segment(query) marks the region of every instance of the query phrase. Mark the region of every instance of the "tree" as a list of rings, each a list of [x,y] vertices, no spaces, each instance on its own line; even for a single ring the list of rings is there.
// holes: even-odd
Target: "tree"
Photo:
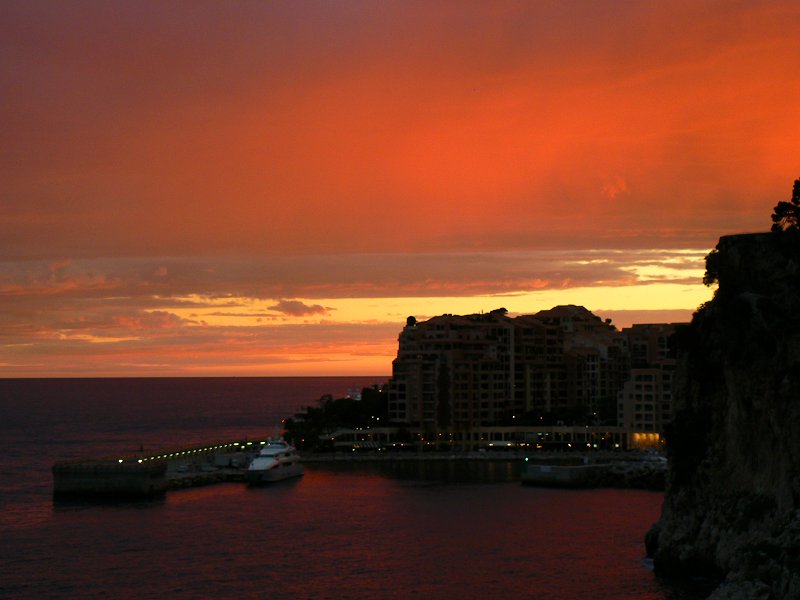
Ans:
[[[794,182],[791,201],[780,201],[775,207],[772,216],[773,224],[771,228],[773,232],[790,231],[796,231],[800,230],[800,179],[796,179]]]
[[[719,274],[719,253],[717,249],[713,249],[705,258],[706,270],[703,280],[704,285],[710,286],[718,282]]]

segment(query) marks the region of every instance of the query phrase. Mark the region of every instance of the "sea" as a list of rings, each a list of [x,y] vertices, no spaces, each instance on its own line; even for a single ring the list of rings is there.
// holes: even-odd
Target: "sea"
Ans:
[[[561,490],[522,486],[519,479],[519,460],[476,462],[363,462],[307,464],[304,477],[258,488],[234,482],[168,492],[163,498],[121,501],[53,500],[51,465],[58,460],[101,456],[280,432],[282,420],[315,403],[326,393],[336,397],[386,381],[378,377],[285,378],[0,379],[0,598],[293,598],[335,599],[474,598],[684,600],[690,596],[656,577],[645,556],[644,534],[659,515],[664,494],[650,491],[613,489]]]

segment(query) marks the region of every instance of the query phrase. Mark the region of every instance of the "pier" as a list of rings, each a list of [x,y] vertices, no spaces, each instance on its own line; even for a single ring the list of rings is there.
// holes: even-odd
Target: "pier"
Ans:
[[[595,456],[590,455],[574,456],[526,457],[522,467],[521,480],[524,485],[566,488],[614,487],[664,490],[666,481],[667,467],[666,459],[658,456],[645,454],[616,456],[610,453],[602,453]]]
[[[127,453],[98,459],[76,459],[57,462],[52,466],[54,495],[111,496],[132,496],[145,497],[163,494],[168,490],[205,485],[227,481],[243,481],[246,468],[252,458],[270,438],[264,435],[253,440],[249,438],[194,444],[148,452]]]

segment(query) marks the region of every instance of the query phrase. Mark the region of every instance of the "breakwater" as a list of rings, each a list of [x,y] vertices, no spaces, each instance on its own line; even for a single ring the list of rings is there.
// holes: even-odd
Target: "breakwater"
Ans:
[[[666,477],[667,467],[665,462],[649,460],[634,461],[630,460],[619,460],[611,462],[600,462],[580,464],[551,464],[526,461],[523,467],[521,478],[523,484],[551,487],[598,488],[604,487],[664,490]]]
[[[121,496],[152,496],[162,494],[168,490],[231,481],[243,481],[246,468],[252,458],[270,438],[265,436],[254,439],[240,439],[192,444],[146,452],[142,449],[135,453],[129,453],[96,459],[76,459],[57,462],[52,466],[54,495]]]

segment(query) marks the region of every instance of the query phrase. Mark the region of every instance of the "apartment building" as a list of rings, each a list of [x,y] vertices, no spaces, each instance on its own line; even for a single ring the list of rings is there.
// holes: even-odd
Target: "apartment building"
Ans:
[[[532,422],[572,411],[596,422],[614,423],[616,417],[617,395],[627,374],[629,365],[625,338],[612,326],[583,307],[561,306],[532,315],[509,317],[503,308],[485,314],[437,316],[421,323],[411,316],[399,337],[398,354],[393,363],[393,375],[389,385],[389,416],[391,421],[429,432],[457,433],[456,438],[469,438],[468,432],[487,427]]]
[[[673,403],[673,383],[676,366],[675,350],[670,340],[679,324],[638,324],[622,330],[622,335],[627,338],[631,361],[630,377],[619,392],[618,399],[618,423],[627,429],[642,432],[661,433],[668,422],[672,419]]]

